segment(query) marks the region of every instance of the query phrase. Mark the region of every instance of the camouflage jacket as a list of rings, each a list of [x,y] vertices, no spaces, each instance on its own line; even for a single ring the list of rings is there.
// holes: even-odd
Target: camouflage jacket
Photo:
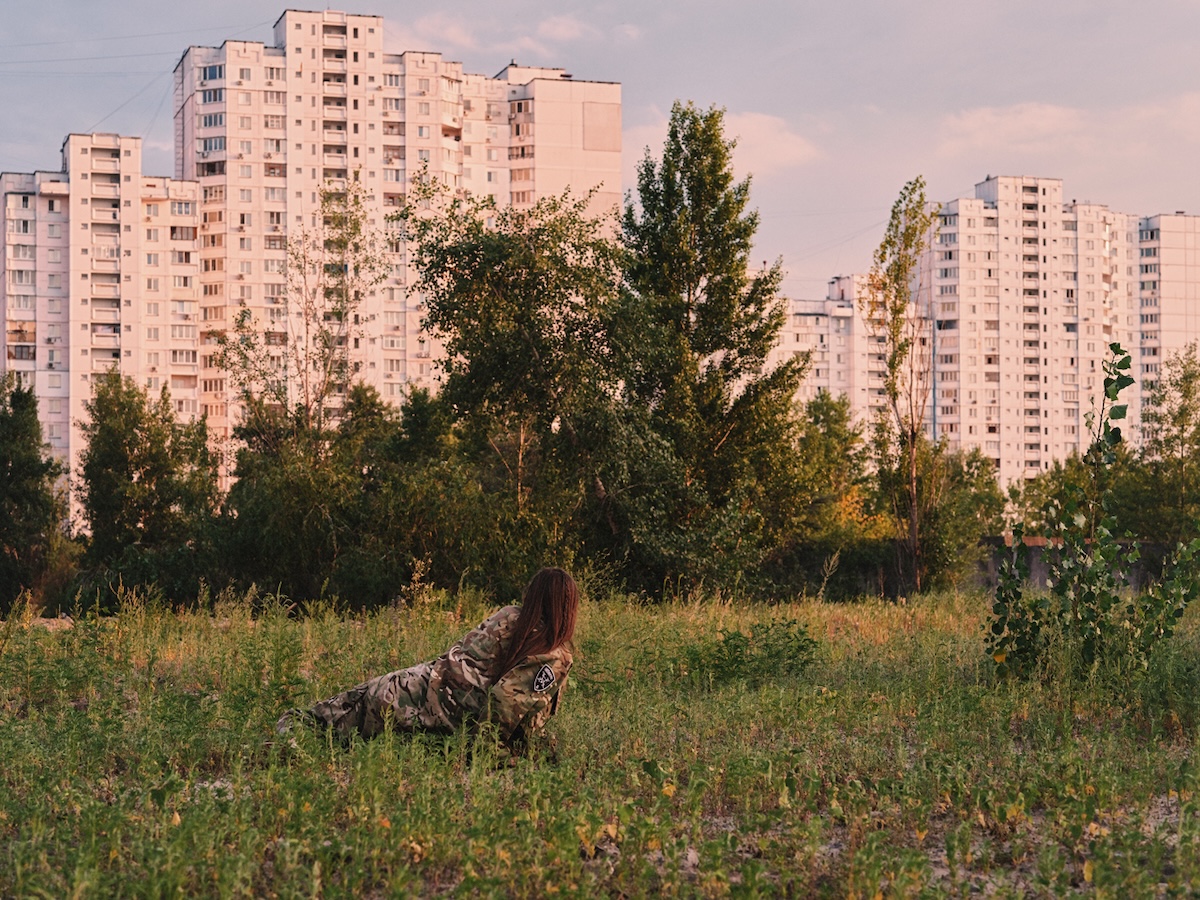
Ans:
[[[500,656],[507,645],[521,608],[511,605],[496,612],[437,659],[374,678],[312,707],[304,717],[335,729],[348,739],[354,731],[369,739],[389,726],[407,730],[451,731],[469,721],[485,720],[495,722],[504,741],[539,731],[555,711],[573,660],[568,645],[545,654],[527,657],[497,680],[495,670]],[[277,727],[284,729],[294,714],[288,713]]]
[[[573,659],[569,648],[565,645],[545,654],[526,657],[497,680],[493,670],[506,647],[521,609],[516,606],[507,606],[495,613],[432,663],[427,693],[428,709],[443,725],[454,727],[470,717],[496,722],[503,738],[507,740],[520,729],[527,735],[539,731],[555,711]]]

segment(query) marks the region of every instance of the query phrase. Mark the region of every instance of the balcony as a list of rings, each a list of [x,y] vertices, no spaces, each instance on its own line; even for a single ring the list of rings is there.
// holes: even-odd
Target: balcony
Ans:
[[[325,130],[323,133],[323,140],[328,143],[337,144],[345,144],[347,137],[347,131],[343,129],[341,130]]]
[[[93,306],[91,318],[93,322],[100,322],[115,323],[120,321],[120,311],[117,307]]]
[[[120,159],[92,156],[91,167],[93,171],[114,173],[120,171]]]
[[[119,348],[120,344],[120,335],[113,333],[97,332],[93,332],[91,345],[95,348]]]
[[[343,106],[334,106],[330,105],[323,108],[322,117],[326,120],[339,120],[343,121],[347,119],[347,109]]]
[[[110,208],[107,209],[103,208],[97,209],[93,208],[92,213],[92,220],[96,222],[115,222],[119,221],[119,210]]]
[[[323,70],[329,72],[336,72],[343,73],[347,71],[346,61],[344,57],[323,57]]]
[[[91,287],[91,293],[93,297],[112,298],[119,298],[120,294],[120,289],[119,285],[115,284],[93,283]]]
[[[96,197],[113,198],[119,197],[119,185],[114,183],[98,182],[92,182],[92,195]]]
[[[52,181],[43,181],[38,186],[38,193],[45,196],[67,196],[70,192],[70,186],[68,182]]]
[[[324,164],[327,166],[346,167],[348,163],[346,154],[330,153],[324,154]]]
[[[346,84],[342,82],[327,81],[323,83],[323,91],[326,95],[335,96],[346,96],[347,92]]]
[[[108,371],[119,366],[120,359],[117,351],[113,351],[113,355],[108,355],[106,350],[104,355],[100,355],[92,354],[92,370],[95,372],[101,372]]]
[[[119,273],[119,262],[117,259],[97,258],[93,258],[92,263],[92,271],[106,273]]]
[[[343,49],[347,47],[347,39],[345,34],[335,34],[327,33],[323,35],[323,45],[326,47]]]

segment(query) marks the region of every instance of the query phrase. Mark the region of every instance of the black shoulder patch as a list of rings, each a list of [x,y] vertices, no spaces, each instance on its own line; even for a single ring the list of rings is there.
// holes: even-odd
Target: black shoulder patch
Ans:
[[[544,692],[554,685],[555,681],[555,674],[550,665],[544,664],[535,675],[532,686],[535,692]]]

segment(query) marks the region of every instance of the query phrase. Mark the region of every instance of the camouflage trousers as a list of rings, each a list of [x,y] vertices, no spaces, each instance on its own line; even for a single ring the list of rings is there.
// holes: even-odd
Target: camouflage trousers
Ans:
[[[404,731],[427,730],[446,730],[442,721],[428,709],[428,690],[432,663],[426,662],[410,668],[389,673],[369,680],[326,700],[317,703],[308,710],[290,710],[281,717],[276,726],[277,733],[284,734],[297,722],[332,730],[346,742],[356,733],[365,739],[375,737],[387,728]]]

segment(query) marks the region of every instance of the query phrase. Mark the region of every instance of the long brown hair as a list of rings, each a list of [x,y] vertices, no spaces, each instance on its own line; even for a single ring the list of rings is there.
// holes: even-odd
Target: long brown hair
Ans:
[[[531,580],[524,592],[521,610],[513,629],[507,649],[499,660],[496,678],[501,677],[526,657],[550,652],[573,639],[579,596],[578,588],[573,578],[562,568],[547,567],[539,571]]]

